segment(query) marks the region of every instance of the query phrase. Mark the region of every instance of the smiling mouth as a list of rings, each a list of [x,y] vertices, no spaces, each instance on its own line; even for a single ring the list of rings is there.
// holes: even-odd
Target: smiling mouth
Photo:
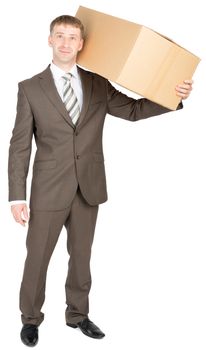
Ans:
[[[72,53],[70,51],[60,50],[58,50],[62,53],[67,54]]]

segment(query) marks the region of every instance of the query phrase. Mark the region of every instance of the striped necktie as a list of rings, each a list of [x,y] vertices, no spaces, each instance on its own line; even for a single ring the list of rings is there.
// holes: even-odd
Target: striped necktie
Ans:
[[[73,124],[77,124],[76,123],[80,115],[80,109],[77,98],[71,85],[71,81],[72,75],[71,73],[66,73],[62,78],[64,79],[63,94],[63,101],[68,112],[72,120]]]

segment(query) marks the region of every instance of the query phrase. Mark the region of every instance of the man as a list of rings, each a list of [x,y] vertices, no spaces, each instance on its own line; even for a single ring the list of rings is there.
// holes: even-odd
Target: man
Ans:
[[[9,151],[9,199],[12,203],[11,210],[15,220],[23,226],[29,221],[27,241],[27,253],[20,293],[20,305],[23,327],[21,331],[21,339],[25,345],[34,346],[38,340],[38,327],[43,320],[44,316],[41,310],[45,297],[46,275],[49,261],[61,231],[64,225],[68,234],[68,252],[70,256],[68,274],[65,287],[66,291],[66,324],[71,327],[78,328],[85,334],[93,338],[103,338],[104,334],[88,317],[89,310],[88,297],[91,285],[90,264],[90,256],[99,204],[107,201],[107,196],[102,143],[102,132],[106,113],[131,121],[135,121],[168,112],[169,110],[146,99],[135,100],[119,92],[104,78],[96,74],[84,70],[76,66],[76,56],[83,46],[84,30],[82,23],[76,18],[69,16],[60,16],[52,21],[50,26],[49,45],[52,49],[53,55],[53,61],[46,70],[32,78],[19,83],[17,114]],[[32,138],[34,134],[37,147],[34,162],[30,201],[30,219],[26,201],[26,180],[29,166]],[[174,92],[184,100],[188,97],[192,88],[192,81],[188,80],[174,87]],[[182,108],[181,102],[177,109]]]

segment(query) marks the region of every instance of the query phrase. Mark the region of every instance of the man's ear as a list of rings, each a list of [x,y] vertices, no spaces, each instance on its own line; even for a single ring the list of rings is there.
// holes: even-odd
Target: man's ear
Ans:
[[[51,48],[52,46],[52,42],[51,35],[49,35],[48,40],[48,44]]]
[[[81,51],[83,47],[84,43],[84,40],[82,38],[80,45],[80,49],[79,47],[78,51]]]

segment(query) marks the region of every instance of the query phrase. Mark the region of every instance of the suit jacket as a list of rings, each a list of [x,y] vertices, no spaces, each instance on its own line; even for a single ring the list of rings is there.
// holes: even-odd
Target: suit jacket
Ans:
[[[107,194],[104,161],[102,145],[102,134],[106,113],[131,121],[135,121],[168,112],[169,110],[146,99],[135,100],[119,92],[104,78],[96,74],[84,70],[78,67],[83,89],[83,107],[76,127],[72,122],[55,86],[50,68],[49,67],[41,73],[29,79],[19,83],[17,114],[9,149],[9,165],[8,169],[9,181],[9,200],[17,200],[26,199],[26,182],[29,166],[33,135],[37,146],[34,162],[30,201],[30,208],[37,210],[60,210],[69,206],[79,185],[82,194],[87,202],[91,205],[96,205],[107,201]]]

